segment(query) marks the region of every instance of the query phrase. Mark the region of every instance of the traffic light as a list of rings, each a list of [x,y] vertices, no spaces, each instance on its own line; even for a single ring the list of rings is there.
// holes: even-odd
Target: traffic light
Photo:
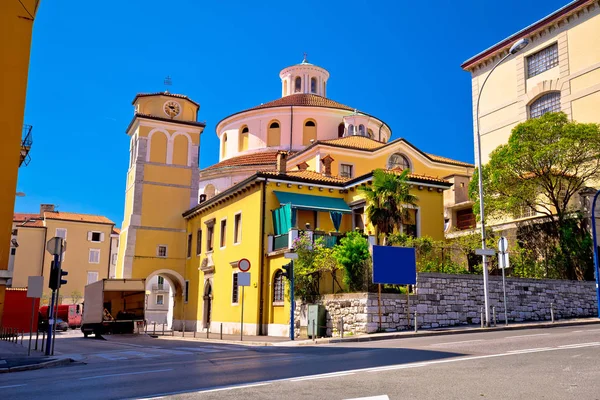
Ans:
[[[49,282],[49,288],[53,290],[57,290],[63,285],[67,283],[67,280],[62,279],[62,277],[68,275],[68,272],[63,270],[59,267],[56,267],[54,261],[51,261],[50,275]]]
[[[58,287],[58,282],[59,268],[56,267],[54,261],[51,261],[50,275],[49,282],[49,288],[55,291]]]
[[[284,271],[283,274],[283,276],[290,280],[294,279],[293,278],[293,266],[292,262],[289,263],[282,266],[284,267],[282,267]]]

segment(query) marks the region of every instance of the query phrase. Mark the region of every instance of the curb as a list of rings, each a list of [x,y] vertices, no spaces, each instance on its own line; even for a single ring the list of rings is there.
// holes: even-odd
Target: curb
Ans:
[[[533,329],[541,329],[557,327],[588,325],[600,324],[600,319],[592,320],[569,321],[554,323],[548,322],[536,324],[500,326],[485,328],[468,328],[457,330],[450,329],[441,331],[431,330],[425,330],[415,333],[410,333],[406,331],[378,336],[366,335],[347,338],[328,338],[318,339],[314,341],[309,339],[293,343],[286,342],[280,346],[303,346],[319,344],[326,344],[377,341],[395,339],[404,339],[432,336],[442,336],[483,332],[522,330]]]
[[[63,359],[52,360],[35,364],[31,364],[22,366],[18,366],[7,368],[0,368],[0,373],[4,373],[17,372],[32,370],[47,368],[58,366],[67,365],[75,361],[70,358],[65,358]]]
[[[227,340],[213,339],[209,339],[198,337],[194,338],[194,337],[168,336],[161,336],[157,335],[155,338],[159,339],[172,340],[185,340],[192,341],[209,343],[218,344],[228,344],[248,346],[275,346],[279,343],[287,343],[285,342],[267,342],[245,341]]]

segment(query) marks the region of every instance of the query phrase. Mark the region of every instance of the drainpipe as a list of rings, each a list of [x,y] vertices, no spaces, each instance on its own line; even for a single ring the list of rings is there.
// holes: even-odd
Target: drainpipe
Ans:
[[[260,300],[259,305],[259,335],[264,335],[263,327],[264,309],[264,297],[265,255],[264,247],[265,241],[264,239],[265,235],[265,220],[266,198],[266,186],[268,181],[266,178],[263,182],[262,191],[261,221],[260,256],[260,268],[259,291],[260,295],[259,296]]]
[[[41,267],[40,276],[43,276],[44,272],[44,268],[46,249],[47,235],[47,231],[48,231],[47,227],[44,227],[44,240],[42,248],[42,260]],[[14,267],[13,270],[14,272]]]
[[[292,149],[292,142],[293,124],[293,106],[290,106],[291,115],[290,132],[290,139],[289,150],[291,153]]]

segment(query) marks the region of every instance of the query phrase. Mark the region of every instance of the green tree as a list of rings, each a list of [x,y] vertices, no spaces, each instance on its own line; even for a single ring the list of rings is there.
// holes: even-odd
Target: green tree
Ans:
[[[565,272],[563,277],[571,279],[582,279],[590,265],[581,260],[590,260],[589,254],[575,254],[574,251],[590,252],[592,248],[584,249],[578,244],[573,246],[572,240],[585,241],[587,233],[577,236],[583,231],[572,226],[574,210],[572,201],[580,190],[584,189],[586,185],[600,178],[600,128],[598,124],[570,122],[565,113],[548,113],[538,118],[529,120],[516,126],[513,130],[507,144],[500,146],[491,153],[489,163],[483,166],[484,195],[486,213],[489,217],[501,219],[520,215],[523,209],[535,210],[537,214],[545,217],[544,223],[549,224],[548,237],[556,241],[549,240],[548,245],[555,245],[557,267]],[[473,209],[478,213],[478,171],[476,171],[469,188],[471,198],[477,201]]]
[[[333,252],[333,256],[337,263],[343,267],[344,271],[344,276],[343,280],[351,292],[362,290],[365,279],[365,275],[367,272],[367,262],[370,258],[369,245],[368,240],[358,232],[354,231],[348,233],[345,237],[340,240],[340,244],[335,247]]]
[[[77,304],[83,297],[80,291],[76,290],[71,292],[71,298],[72,304]]]
[[[365,196],[367,203],[366,215],[369,220],[375,227],[377,231],[377,243],[379,243],[379,237],[383,235],[383,243],[386,244],[388,235],[395,231],[399,231],[402,224],[409,216],[409,211],[411,207],[416,205],[418,198],[414,195],[410,193],[410,185],[408,181],[409,170],[405,170],[400,173],[378,169],[373,172],[373,184],[370,186],[364,186],[359,189]]]
[[[322,273],[318,265],[315,261],[321,249],[324,247],[322,237],[313,241],[307,233],[303,233],[294,241],[292,249],[298,254],[298,259],[294,261],[294,279],[295,295],[305,301],[311,301],[313,297],[319,295],[319,281]]]

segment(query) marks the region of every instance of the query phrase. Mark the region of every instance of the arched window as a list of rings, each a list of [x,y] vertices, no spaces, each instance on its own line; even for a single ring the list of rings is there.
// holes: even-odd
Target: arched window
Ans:
[[[316,77],[312,77],[311,80],[311,93],[316,93],[317,91],[317,79]]]
[[[318,138],[317,137],[316,124],[314,120],[308,120],[304,122],[303,135],[303,145],[307,146],[311,144],[311,140],[314,141]]]
[[[270,147],[275,147],[280,146],[280,138],[281,134],[280,125],[278,121],[274,121],[269,124],[269,125],[267,133],[267,146]]]
[[[221,154],[221,158],[225,158],[226,154],[227,146],[227,135],[228,134],[224,133],[222,139],[222,145]]]
[[[529,110],[530,118],[537,118],[549,112],[557,112],[561,110],[560,103],[561,97],[560,92],[552,92],[543,95],[530,104]]]
[[[206,196],[206,198],[207,200],[215,196],[216,192],[215,186],[211,184],[208,184],[204,189],[204,193]]]
[[[344,136],[345,128],[344,123],[340,123],[338,127],[338,138],[342,138]]]
[[[388,169],[399,169],[403,170],[408,169],[410,170],[410,163],[407,157],[399,153],[396,153],[391,156],[390,157],[388,161]]]
[[[273,302],[284,302],[284,294],[285,290],[284,279],[282,270],[277,270],[274,275],[273,282]]]
[[[248,149],[248,143],[249,129],[247,126],[243,126],[240,131],[238,143],[238,151],[240,152],[244,151]]]
[[[348,124],[348,136],[350,136],[354,135],[354,125],[350,124],[349,126]]]
[[[361,124],[360,126],[359,124],[359,135],[361,136],[365,136],[366,134],[365,130],[365,126]]]
[[[374,135],[372,130],[371,129],[367,129],[367,135],[370,139],[374,139]]]
[[[301,88],[302,82],[301,77],[296,77],[295,80],[295,92],[301,92]]]

